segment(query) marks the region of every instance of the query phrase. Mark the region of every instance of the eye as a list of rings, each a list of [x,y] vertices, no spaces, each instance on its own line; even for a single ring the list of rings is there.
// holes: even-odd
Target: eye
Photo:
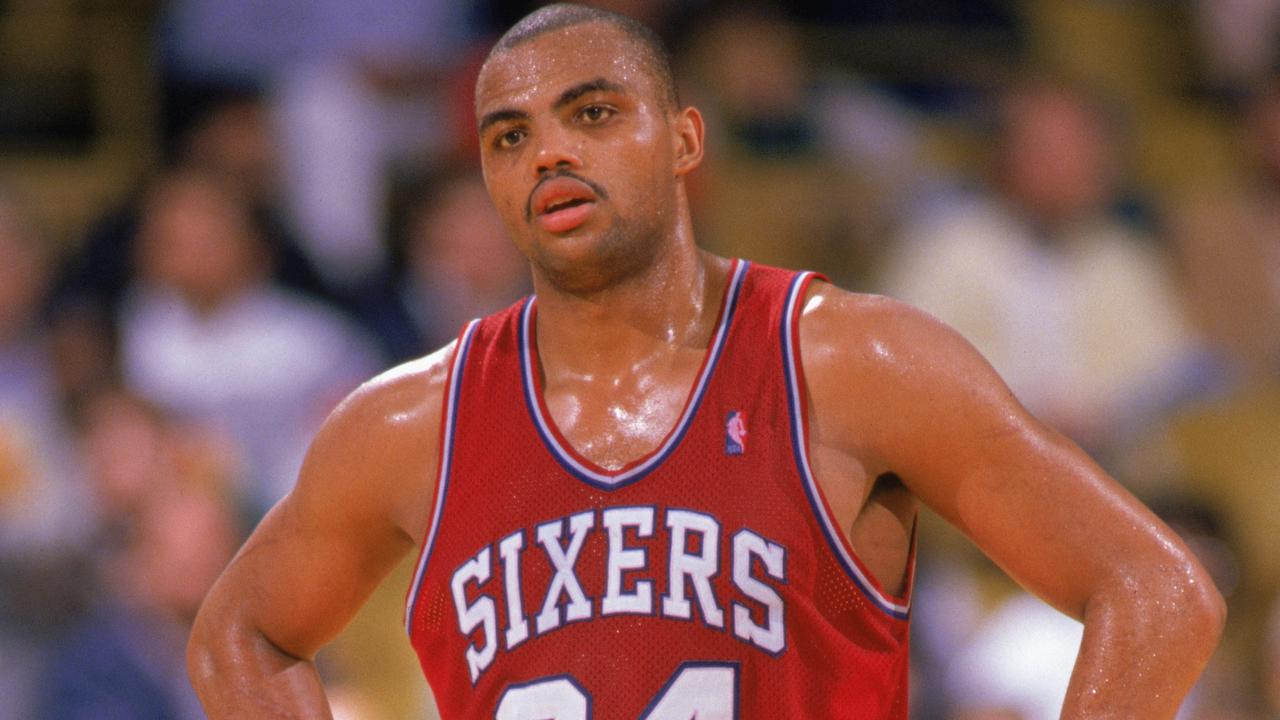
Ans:
[[[604,121],[616,114],[616,110],[608,106],[604,105],[593,104],[584,107],[579,111],[578,115],[581,120],[588,124],[596,124]]]
[[[496,136],[493,144],[500,149],[510,149],[517,145],[523,140],[526,135],[525,130],[516,129],[512,129],[503,132]]]

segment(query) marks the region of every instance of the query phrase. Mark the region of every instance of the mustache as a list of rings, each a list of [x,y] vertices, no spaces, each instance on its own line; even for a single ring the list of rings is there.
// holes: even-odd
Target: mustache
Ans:
[[[560,169],[543,175],[531,190],[526,202],[526,221],[532,221],[532,199],[541,185],[548,181],[562,177],[567,177],[578,181],[589,187],[599,197],[604,201],[610,197],[604,188],[592,180],[565,169]]]

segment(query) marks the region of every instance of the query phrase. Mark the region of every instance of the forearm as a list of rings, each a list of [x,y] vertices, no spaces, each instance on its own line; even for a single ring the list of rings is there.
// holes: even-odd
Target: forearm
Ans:
[[[251,718],[276,719],[332,719],[324,689],[312,661],[293,656],[281,650],[260,632],[241,621],[219,622],[216,613],[203,611],[189,642],[187,657],[188,672],[201,703],[211,720]]]
[[[1134,580],[1095,597],[1086,608],[1084,636],[1063,709],[1062,719],[1103,718],[1150,719],[1173,718],[1215,649],[1224,619],[1223,601],[1205,576],[1193,577],[1157,593]]]

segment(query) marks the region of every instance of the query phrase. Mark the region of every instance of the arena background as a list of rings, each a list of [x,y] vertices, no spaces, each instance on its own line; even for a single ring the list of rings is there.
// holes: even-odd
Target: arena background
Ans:
[[[308,438],[333,404],[366,375],[446,342],[464,319],[501,307],[527,291],[526,269],[502,237],[477,178],[469,93],[486,46],[532,4],[498,0],[0,0],[0,718],[198,718],[181,663],[186,628],[204,591],[251,526],[288,488]],[[1184,534],[1214,574],[1232,613],[1221,649],[1183,713],[1184,718],[1250,720],[1280,717],[1280,547],[1274,537],[1280,485],[1280,0],[1015,0],[740,3],[618,0],[605,4],[654,25],[673,46],[683,97],[709,117],[708,161],[691,181],[700,241],[709,248],[770,263],[821,270],[846,287],[901,296],[953,323],[983,351],[1035,412],[1073,437]],[[926,516],[914,607],[914,718],[1054,718],[1080,629],[1019,592],[960,537]],[[435,717],[398,620],[409,568],[401,568],[320,662],[340,718]]]

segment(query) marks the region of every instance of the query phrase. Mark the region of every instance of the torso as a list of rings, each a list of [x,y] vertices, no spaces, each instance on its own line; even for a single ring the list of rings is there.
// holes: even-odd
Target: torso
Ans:
[[[713,257],[709,287],[711,314],[698,340],[651,356],[612,373],[547,373],[547,363],[541,363],[544,401],[555,426],[577,453],[603,468],[617,469],[654,451],[675,426],[712,337],[714,312],[731,272],[730,261]],[[892,592],[901,593],[906,583],[913,525],[918,504],[886,468],[842,445],[818,415],[825,404],[810,397],[808,417],[810,429],[810,462],[837,523],[877,580]],[[829,343],[831,339],[806,333],[805,315],[810,303],[804,303],[800,315],[801,338],[800,349],[806,379],[824,371],[819,351],[805,352],[809,347]],[[804,300],[823,296],[831,287],[814,281]],[[833,400],[842,401],[843,395],[833,394]]]
[[[842,718],[812,692],[857,696],[858,717],[905,717],[906,628],[905,590],[911,521],[877,507],[900,491],[890,482],[876,483],[869,467],[846,450],[821,444],[822,423],[813,422],[803,461],[793,442],[807,431],[797,419],[811,400],[800,389],[810,361],[798,362],[796,330],[785,343],[783,328],[796,326],[805,289],[783,272],[737,264],[721,283],[726,297],[706,348],[678,348],[625,382],[540,372],[536,343],[536,305],[528,304],[468,330],[450,379],[440,495],[406,618],[445,717],[488,715],[508,697],[528,699],[541,691],[566,698],[579,691],[597,700],[595,717],[640,717],[645,703],[681,687],[681,668],[698,667],[700,682],[742,682],[740,701],[751,714],[807,712]],[[697,570],[682,575],[685,593],[672,590],[670,572],[708,548],[699,528],[717,528],[719,563],[700,587]],[[551,538],[555,534],[583,594],[559,589],[560,608],[543,613],[546,593],[554,592]],[[850,679],[813,681],[813,662],[870,669]],[[636,686],[621,687],[605,666],[616,660],[629,667]],[[574,653],[589,638],[623,643],[600,653]],[[766,686],[796,690],[786,701],[759,690]],[[573,677],[576,689],[547,680],[558,673]],[[795,369],[791,384],[784,379],[788,351]],[[712,663],[678,668],[668,658]],[[647,582],[647,608],[635,597]],[[514,580],[522,590],[518,595],[504,589]],[[608,589],[611,572],[623,585]],[[577,556],[569,539],[582,537]],[[617,537],[605,529],[621,522]],[[891,578],[886,591],[875,578]],[[510,614],[518,596],[521,613]]]

